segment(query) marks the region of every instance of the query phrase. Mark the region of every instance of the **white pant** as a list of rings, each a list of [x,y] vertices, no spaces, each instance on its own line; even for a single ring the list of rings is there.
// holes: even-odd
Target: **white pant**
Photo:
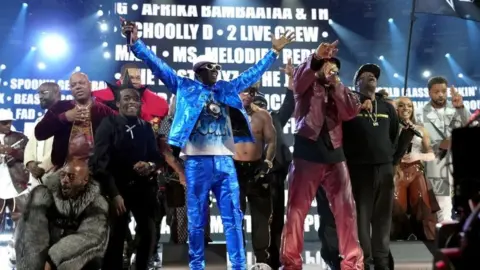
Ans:
[[[436,198],[440,207],[440,211],[436,213],[439,224],[441,222],[448,221],[452,221],[452,213],[453,209],[452,198],[449,196],[436,196]]]

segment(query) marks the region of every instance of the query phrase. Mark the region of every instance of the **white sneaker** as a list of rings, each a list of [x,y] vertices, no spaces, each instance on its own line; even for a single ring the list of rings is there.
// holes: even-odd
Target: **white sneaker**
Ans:
[[[264,263],[256,263],[258,264],[254,264],[250,269],[251,270],[272,270],[272,268],[268,265]]]

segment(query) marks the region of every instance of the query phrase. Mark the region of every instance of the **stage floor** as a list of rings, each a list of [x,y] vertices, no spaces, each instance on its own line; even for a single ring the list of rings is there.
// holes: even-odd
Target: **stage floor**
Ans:
[[[391,244],[391,248],[395,263],[395,270],[433,270],[432,264],[433,256],[427,248],[422,242],[396,242]],[[319,249],[320,247],[320,242],[306,242],[304,246],[305,250],[302,255],[305,263],[303,270],[325,270],[329,269],[321,258]],[[11,270],[15,269],[11,267],[8,262],[8,251],[6,246],[0,246],[0,270]],[[253,254],[251,251],[251,245],[247,243],[247,258],[249,265],[253,265]],[[161,268],[167,270],[176,268]],[[225,269],[217,269],[219,270],[224,270]],[[211,270],[216,270],[212,268]]]

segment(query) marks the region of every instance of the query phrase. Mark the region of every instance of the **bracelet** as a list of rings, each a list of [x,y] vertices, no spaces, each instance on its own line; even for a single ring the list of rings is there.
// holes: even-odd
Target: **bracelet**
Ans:
[[[279,55],[279,51],[276,49],[272,47],[270,50],[276,54]]]

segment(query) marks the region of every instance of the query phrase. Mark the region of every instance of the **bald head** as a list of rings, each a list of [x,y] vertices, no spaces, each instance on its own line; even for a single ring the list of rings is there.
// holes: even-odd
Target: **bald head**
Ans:
[[[59,100],[61,99],[61,97],[60,86],[56,83],[51,82],[48,82],[41,84],[37,90],[39,97],[41,109],[48,109]]]
[[[87,163],[83,160],[78,160],[76,159],[69,162],[61,169],[60,176],[60,181],[61,185],[62,193],[65,198],[72,198],[76,197],[81,194],[89,180],[89,171]]]
[[[85,104],[89,102],[91,98],[91,84],[88,77],[85,73],[79,72],[74,72],[69,79],[70,89],[75,100],[77,102],[81,104]]]

